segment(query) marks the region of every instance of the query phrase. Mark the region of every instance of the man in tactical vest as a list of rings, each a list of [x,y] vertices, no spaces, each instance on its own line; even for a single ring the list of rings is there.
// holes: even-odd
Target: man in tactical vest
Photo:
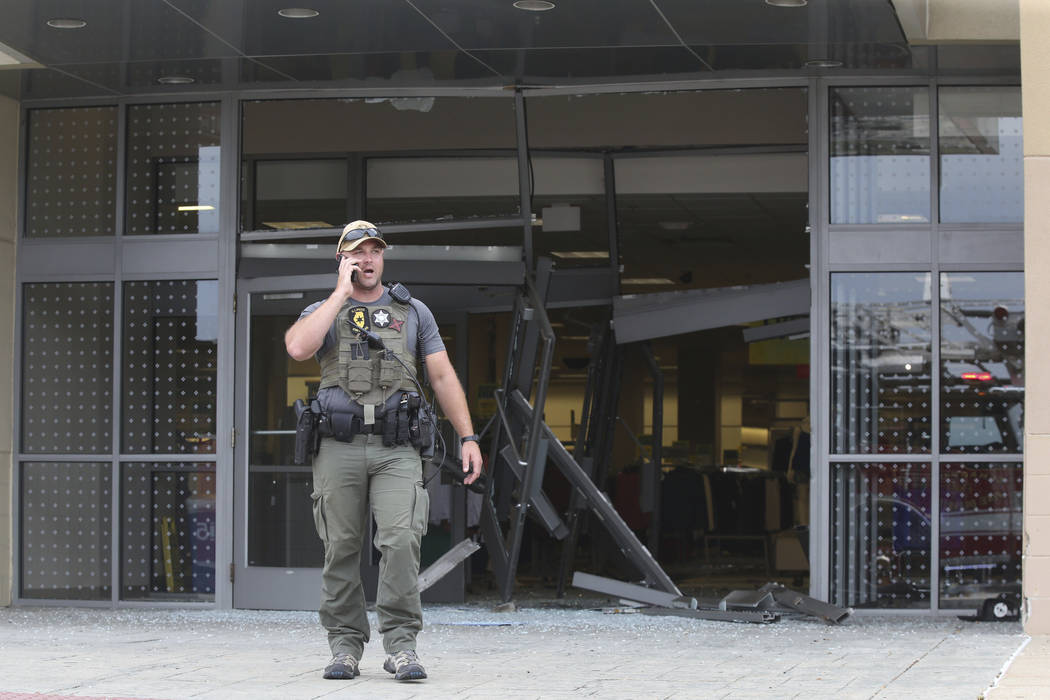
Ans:
[[[370,634],[360,573],[360,561],[369,503],[377,524],[374,544],[382,554],[376,608],[387,658],[382,666],[398,680],[419,680],[427,676],[415,652],[415,639],[423,624],[418,583],[421,539],[428,520],[428,497],[422,481],[420,449],[433,433],[433,421],[417,388],[416,365],[419,353],[434,392],[444,412],[461,439],[464,482],[472,484],[480,475],[482,461],[463,389],[450,362],[431,311],[399,285],[387,290],[382,283],[386,244],[380,231],[368,221],[354,221],[345,227],[336,249],[339,262],[337,285],[329,297],[306,308],[285,336],[288,355],[300,361],[315,355],[321,364],[322,377],[318,396],[320,445],[313,462],[313,506],[315,523],[325,551],[319,620],[327,630],[333,659],[325,669],[324,678],[351,679],[359,674],[358,663]]]

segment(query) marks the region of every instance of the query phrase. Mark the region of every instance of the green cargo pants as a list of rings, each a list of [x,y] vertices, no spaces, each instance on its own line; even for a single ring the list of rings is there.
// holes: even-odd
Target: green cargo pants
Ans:
[[[359,660],[370,635],[360,574],[361,553],[367,528],[369,502],[377,524],[374,544],[381,554],[380,571],[376,605],[378,624],[387,654],[415,649],[415,637],[422,627],[422,615],[418,585],[421,538],[427,526],[429,499],[422,482],[421,460],[416,448],[405,446],[384,447],[380,435],[358,434],[350,444],[325,438],[313,463],[313,510],[316,529],[324,544],[325,554],[319,615],[321,623],[327,630],[332,654],[349,653]]]

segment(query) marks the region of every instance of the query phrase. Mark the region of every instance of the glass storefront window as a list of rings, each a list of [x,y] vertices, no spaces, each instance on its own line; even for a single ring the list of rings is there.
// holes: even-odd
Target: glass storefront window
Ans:
[[[25,598],[69,600],[109,600],[111,596],[111,517],[111,465],[107,462],[26,462],[21,464],[20,484],[21,596]]]
[[[980,272],[976,273],[945,273],[941,275],[941,448],[943,453],[1020,453],[1023,449],[1024,375],[1024,280],[1022,272]]]
[[[123,298],[124,315],[122,401],[122,449],[124,453],[215,453],[216,383],[218,329],[218,285],[216,281],[177,280],[130,282],[124,283]]]
[[[242,212],[244,230],[295,230],[317,228],[338,228],[348,220],[348,162],[344,159],[320,159],[316,160],[282,159],[255,161],[253,174],[254,196],[244,201],[253,205]]]
[[[864,88],[833,88],[830,92],[831,124],[830,167],[830,211],[832,224],[927,223],[931,220],[930,203],[930,134],[929,89],[917,87],[868,87]]]
[[[924,272],[909,273],[836,273],[831,277],[831,451],[838,454],[925,453],[931,450],[930,418],[931,412],[931,274]]]
[[[112,424],[113,284],[101,282],[83,283],[37,283],[23,285],[23,296],[21,427],[21,448],[24,453],[79,454],[108,453],[112,448]]]
[[[1021,94],[1019,86],[1007,87],[942,87],[939,91],[940,213],[941,222],[1023,222],[1024,198]]]
[[[831,551],[831,602],[839,606],[893,608],[928,608],[930,603],[931,515],[931,469],[929,464],[862,463],[858,464],[833,464],[831,471],[832,546]]]
[[[215,497],[215,463],[127,463],[122,465],[121,512],[121,595],[123,600],[213,600],[215,591]]]
[[[940,481],[940,607],[974,609],[987,612],[986,606],[993,605],[1004,595],[1011,599],[1010,607],[1015,608],[1021,589],[1022,544],[1023,464],[1018,463],[942,463]]]
[[[220,102],[141,105],[128,107],[127,166],[127,212],[126,231],[129,235],[160,234],[216,233],[219,229]]]
[[[30,110],[29,116],[26,188],[26,237],[31,238],[48,238],[114,235],[117,128],[117,107],[98,107]]]

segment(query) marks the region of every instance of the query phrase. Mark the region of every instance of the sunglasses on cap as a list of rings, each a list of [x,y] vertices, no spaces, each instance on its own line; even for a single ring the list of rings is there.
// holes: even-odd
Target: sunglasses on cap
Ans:
[[[344,243],[365,238],[376,238],[385,243],[382,232],[375,228],[361,228],[357,229],[353,229],[344,233],[341,237],[337,245],[336,259],[340,259],[347,251],[341,250]]]

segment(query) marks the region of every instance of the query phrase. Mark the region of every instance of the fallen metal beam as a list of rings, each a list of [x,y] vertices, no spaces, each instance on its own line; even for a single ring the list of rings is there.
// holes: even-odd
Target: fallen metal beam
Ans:
[[[790,589],[778,583],[770,582],[756,590],[740,590],[732,591],[719,602],[719,609],[726,611],[739,611],[754,610],[789,613],[795,612],[821,618],[830,623],[839,623],[852,613],[852,609],[843,608],[827,603]]]
[[[419,592],[423,592],[454,569],[458,565],[480,548],[479,544],[470,539],[464,539],[445,553],[419,574],[418,583]]]
[[[780,617],[776,612],[761,610],[752,611],[744,610],[733,610],[727,611],[708,609],[674,609],[654,607],[638,609],[638,613],[657,616],[672,616],[715,621],[765,624],[779,621]]]
[[[577,571],[573,575],[572,585],[577,587],[636,602],[668,608],[685,609],[696,609],[697,601],[693,598],[681,595],[676,595],[658,590]]]

